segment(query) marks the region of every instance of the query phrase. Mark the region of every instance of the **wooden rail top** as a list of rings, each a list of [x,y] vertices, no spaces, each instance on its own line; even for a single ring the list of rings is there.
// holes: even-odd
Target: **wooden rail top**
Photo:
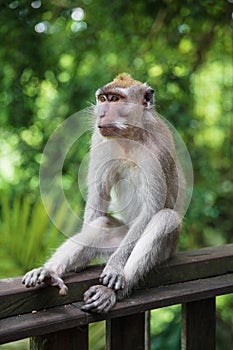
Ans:
[[[157,270],[151,271],[145,280],[131,296],[122,301],[117,303],[113,310],[106,315],[89,314],[81,311],[83,293],[90,286],[98,283],[98,276],[102,270],[102,266],[93,266],[80,273],[73,273],[66,276],[65,281],[69,289],[67,297],[58,296],[58,289],[42,285],[27,290],[21,283],[21,277],[0,280],[0,344],[11,341],[79,326],[106,319],[124,316],[170,305],[205,299],[233,292],[233,243],[219,247],[206,248],[178,253],[174,258],[160,266]]]

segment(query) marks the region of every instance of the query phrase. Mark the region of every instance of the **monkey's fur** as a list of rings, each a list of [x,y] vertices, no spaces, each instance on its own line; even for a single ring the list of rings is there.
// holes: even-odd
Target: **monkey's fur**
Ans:
[[[181,168],[176,153],[172,135],[167,125],[163,122],[154,109],[154,90],[146,84],[135,80],[129,74],[121,73],[112,82],[98,89],[96,93],[97,102],[94,110],[95,122],[95,127],[92,139],[88,180],[88,196],[85,211],[83,227],[81,231],[61,245],[43,267],[30,271],[23,277],[23,283],[28,287],[32,287],[39,283],[46,281],[59,286],[61,295],[67,293],[67,288],[61,277],[65,272],[73,270],[78,271],[82,269],[96,256],[100,254],[109,255],[109,259],[100,277],[100,285],[93,286],[85,292],[83,310],[100,313],[107,312],[115,305],[117,298],[126,296],[148,270],[171,257],[175,252],[182,221],[181,214],[182,200],[185,186]],[[116,191],[118,208],[122,217],[121,221],[108,214],[109,212],[112,189]]]

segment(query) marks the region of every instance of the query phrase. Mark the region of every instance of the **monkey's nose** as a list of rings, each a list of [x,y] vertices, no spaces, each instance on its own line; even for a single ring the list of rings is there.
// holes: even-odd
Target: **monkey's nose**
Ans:
[[[98,124],[98,128],[111,128],[114,126],[111,124]]]

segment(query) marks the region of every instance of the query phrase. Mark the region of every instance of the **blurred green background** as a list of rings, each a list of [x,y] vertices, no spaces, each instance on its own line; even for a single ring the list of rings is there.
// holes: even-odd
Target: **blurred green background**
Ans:
[[[1,277],[16,276],[43,262],[53,249],[65,238],[49,220],[40,198],[38,172],[43,149],[50,135],[63,120],[94,102],[94,93],[96,88],[110,81],[120,72],[129,72],[135,79],[146,81],[156,89],[156,109],[173,124],[183,138],[191,155],[195,180],[193,196],[185,221],[180,241],[180,249],[193,249],[199,247],[232,243],[233,226],[232,219],[233,215],[232,198],[233,191],[232,152],[233,123],[232,116],[233,92],[232,43],[232,0],[215,1],[211,0],[149,0],[145,1],[113,0],[80,0],[20,1],[1,1],[0,8],[0,143],[0,241]],[[178,350],[180,345],[180,306],[152,311],[152,350]],[[77,188],[77,174],[79,165],[89,146],[89,134],[81,139],[81,147],[70,152],[64,165],[63,178],[66,194],[71,197],[78,213],[82,214],[84,202]],[[217,350],[231,350],[233,341],[233,296],[218,298]],[[93,324],[90,338],[91,348],[95,350],[104,349],[103,338],[104,324]],[[27,349],[27,340],[2,346],[1,349]],[[64,213],[60,211],[59,220],[63,219]]]

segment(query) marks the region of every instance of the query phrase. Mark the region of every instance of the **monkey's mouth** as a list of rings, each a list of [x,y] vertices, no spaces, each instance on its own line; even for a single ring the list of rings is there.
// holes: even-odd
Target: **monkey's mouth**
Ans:
[[[98,125],[99,130],[101,135],[105,137],[108,137],[121,136],[123,130],[115,125],[111,124],[108,124],[104,125]]]

